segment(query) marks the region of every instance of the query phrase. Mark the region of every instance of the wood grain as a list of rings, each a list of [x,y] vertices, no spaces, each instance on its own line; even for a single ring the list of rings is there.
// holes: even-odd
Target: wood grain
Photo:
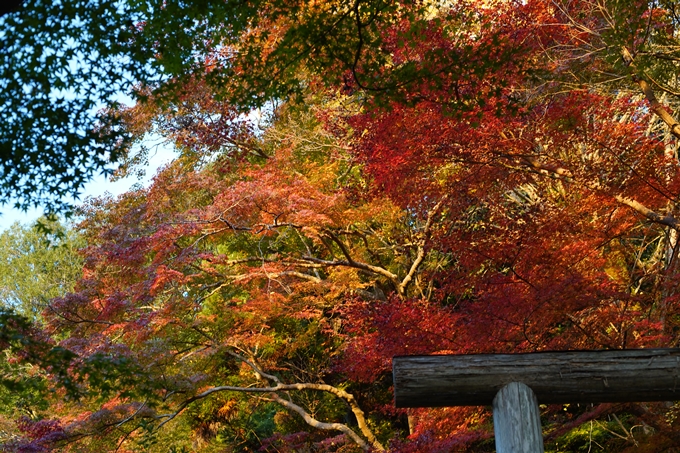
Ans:
[[[490,405],[499,389],[512,382],[521,382],[531,387],[540,404],[566,403],[631,402],[680,400],[680,349],[644,349],[632,350],[546,352],[519,354],[446,355],[434,356],[402,356],[393,358],[393,371],[396,407],[430,407],[480,405]]]
[[[535,396],[529,387],[521,383],[513,382],[503,387],[497,394],[493,401],[493,417],[496,449],[497,453],[544,453],[544,449],[539,407]]]

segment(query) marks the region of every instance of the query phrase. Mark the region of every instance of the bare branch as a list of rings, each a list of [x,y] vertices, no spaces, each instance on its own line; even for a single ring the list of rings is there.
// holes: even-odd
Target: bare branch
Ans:
[[[666,109],[657,99],[651,86],[647,80],[639,74],[635,65],[634,58],[626,47],[622,47],[621,52],[625,64],[635,72],[632,76],[633,81],[637,83],[649,103],[651,109],[669,128],[671,134],[677,138],[680,138],[680,124]]]
[[[404,295],[407,287],[412,280],[418,268],[421,264],[425,257],[425,246],[429,237],[433,219],[443,204],[447,197],[445,195],[428,213],[427,219],[422,234],[422,236],[418,242],[417,254],[407,274],[399,285],[397,289],[400,295]]]
[[[337,244],[343,254],[350,263],[354,261],[344,243],[330,230],[327,229],[323,232]]]
[[[614,198],[619,202],[631,208],[652,221],[669,227],[675,230],[680,230],[680,226],[677,219],[676,219],[671,215],[662,215],[648,208],[637,201],[621,195],[615,195]]]
[[[272,386],[264,387],[218,386],[204,391],[187,399],[181,403],[175,412],[156,416],[165,420],[158,425],[161,427],[173,419],[192,403],[218,392],[230,391],[248,393],[271,393],[273,399],[287,408],[300,414],[310,426],[326,430],[338,430],[346,434],[365,450],[373,448],[379,451],[384,451],[382,444],[377,440],[367,424],[364,413],[357,403],[353,395],[339,388],[326,384],[305,383],[283,384],[277,376],[267,373],[258,365],[254,359],[249,359],[233,351],[227,351],[228,354],[252,368],[258,376],[276,384]],[[345,424],[337,423],[324,423],[315,419],[301,407],[279,396],[276,392],[287,391],[299,391],[301,390],[310,390],[327,392],[344,400],[350,407],[355,416],[360,430],[369,442],[367,443]]]
[[[671,214],[663,215],[650,209],[641,203],[621,194],[611,195],[616,201],[634,210],[648,219],[656,223],[661,224],[680,231],[680,224]],[[525,158],[525,161],[542,173],[549,174],[551,173],[557,177],[571,183],[576,183],[570,171],[561,167],[556,167],[543,165],[536,159],[531,159]],[[602,187],[596,182],[586,182],[585,186],[592,190],[598,191],[602,191]]]
[[[360,262],[354,261],[337,260],[331,261],[308,256],[305,256],[300,259],[330,267],[338,266],[342,266],[355,268],[386,277],[396,285],[398,286],[399,283],[397,275],[381,267],[375,266]]]
[[[298,413],[305,421],[309,425],[315,428],[325,430],[334,430],[341,431],[349,437],[365,451],[370,451],[371,446],[346,425],[339,423],[331,423],[321,422],[313,417],[301,407],[293,403],[282,398],[278,394],[273,394],[272,399],[288,409]],[[379,450],[384,452],[384,447]]]

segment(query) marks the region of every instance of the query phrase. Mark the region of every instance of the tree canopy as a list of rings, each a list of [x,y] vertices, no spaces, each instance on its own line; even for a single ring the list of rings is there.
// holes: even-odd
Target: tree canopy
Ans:
[[[0,342],[14,362],[40,373],[35,388],[43,407],[16,420],[6,451],[395,451],[492,451],[490,417],[487,408],[395,409],[389,372],[393,355],[657,347],[677,346],[680,336],[678,294],[678,160],[676,11],[673,3],[606,2],[311,2],[165,2],[153,8],[143,1],[106,6],[98,14],[113,21],[132,20],[132,28],[115,28],[126,38],[108,54],[122,74],[134,81],[135,106],[108,105],[105,115],[116,122],[91,129],[112,139],[129,172],[137,163],[130,146],[151,131],[171,140],[182,154],[158,173],[151,185],[114,198],[93,199],[80,208],[82,277],[70,292],[50,300],[39,323],[2,313]],[[547,451],[669,451],[677,446],[677,407],[661,404],[543,406]],[[146,79],[135,79],[133,72],[144,69]]]
[[[6,2],[0,7],[0,16],[7,14],[13,11],[19,7],[22,3],[24,1],[20,0],[14,0]]]
[[[127,1],[26,1],[21,7],[0,17],[0,116],[0,182],[4,188],[2,201],[6,203],[13,195],[19,208],[41,203],[52,211],[64,206],[64,196],[75,194],[96,172],[111,172],[111,165],[125,157],[131,136],[114,113],[117,103],[127,95],[138,101],[144,100],[150,90],[171,98],[186,77],[206,77],[218,96],[231,99],[242,111],[274,101],[300,95],[307,83],[310,71],[333,83],[349,69],[358,83],[379,91],[399,91],[422,74],[432,74],[431,68],[408,65],[384,71],[390,54],[379,49],[386,38],[376,31],[389,23],[414,22],[424,5],[377,0],[350,4],[344,2],[234,1],[169,2]],[[401,33],[415,33],[421,20]],[[380,74],[380,84],[370,80]]]

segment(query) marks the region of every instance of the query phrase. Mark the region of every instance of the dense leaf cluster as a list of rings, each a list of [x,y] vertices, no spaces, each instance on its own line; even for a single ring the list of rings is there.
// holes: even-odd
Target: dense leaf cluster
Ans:
[[[117,75],[148,82],[135,91],[144,101],[127,108],[110,104],[106,114],[120,123],[91,128],[101,134],[140,140],[150,131],[173,141],[181,156],[160,171],[149,188],[138,188],[119,197],[91,200],[81,208],[82,276],[70,292],[51,299],[38,324],[7,313],[0,341],[9,352],[3,378],[12,385],[22,373],[32,385],[23,390],[32,410],[15,422],[7,451],[400,451],[492,451],[492,432],[487,408],[397,409],[392,405],[391,358],[398,355],[676,346],[680,340],[680,292],[678,286],[678,197],[677,46],[675,5],[623,1],[591,2],[317,2],[126,2],[99,12],[113,24],[132,19],[132,28],[121,28],[108,65],[125,55]],[[667,451],[678,446],[676,406],[656,404],[542,406],[548,451]],[[139,156],[127,153],[124,171],[134,171]],[[61,61],[37,57],[27,70]],[[136,79],[139,68],[149,68],[154,79]]]

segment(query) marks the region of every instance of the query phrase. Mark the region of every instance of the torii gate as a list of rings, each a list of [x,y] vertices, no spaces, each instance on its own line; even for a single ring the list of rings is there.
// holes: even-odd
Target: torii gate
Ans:
[[[519,354],[442,355],[428,356],[401,356],[393,358],[393,371],[396,407],[428,407],[492,405],[497,453],[544,453],[538,404],[624,402],[668,401],[680,399],[680,349],[638,349],[628,350],[546,352]]]

